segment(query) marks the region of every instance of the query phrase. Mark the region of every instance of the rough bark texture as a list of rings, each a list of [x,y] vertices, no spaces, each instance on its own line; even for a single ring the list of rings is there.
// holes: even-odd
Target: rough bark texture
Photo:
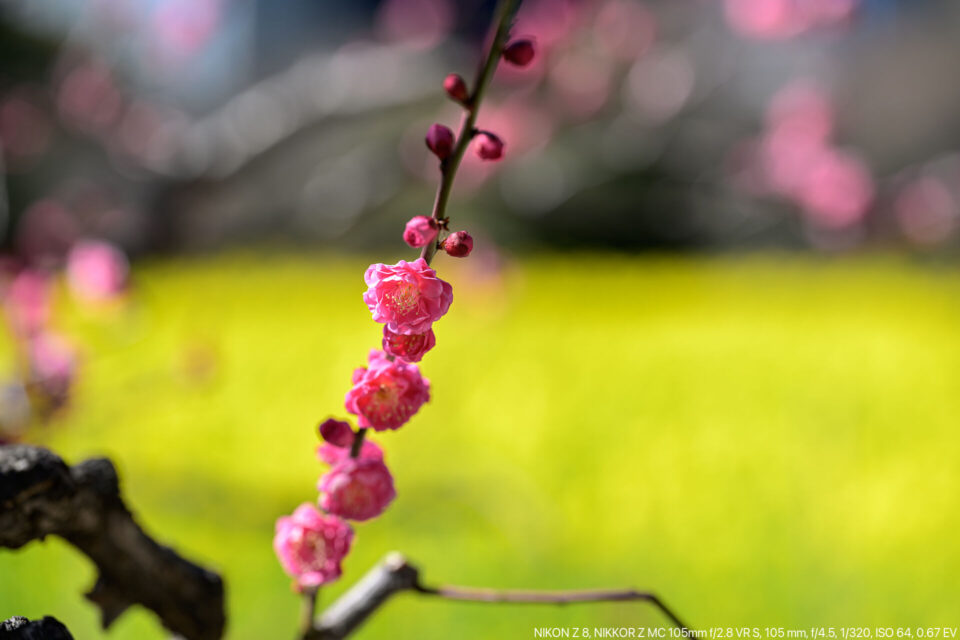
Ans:
[[[91,459],[71,467],[49,450],[25,445],[0,446],[0,546],[14,549],[51,534],[62,537],[88,556],[98,568],[99,577],[87,597],[101,608],[103,627],[107,627],[132,604],[140,604],[156,613],[167,629],[189,640],[217,640],[222,637],[225,624],[223,583],[219,575],[184,559],[171,549],[155,542],[136,523],[120,497],[118,477],[112,463],[106,459]]]
[[[54,618],[47,616],[40,620],[31,621],[23,617],[14,617],[0,623],[0,640],[74,640],[65,626]]]
[[[390,554],[385,560],[374,567],[367,573],[324,612],[318,625],[304,636],[304,640],[339,640],[347,637],[395,593],[416,589],[419,579],[419,572],[399,554]]]
[[[419,570],[398,553],[392,553],[366,574],[352,587],[324,611],[319,622],[301,634],[301,640],[343,640],[355,631],[392,596],[401,592],[410,591],[418,595],[467,602],[495,604],[500,603],[554,605],[581,604],[603,602],[637,602],[653,604],[679,629],[684,637],[690,637],[690,630],[665,603],[653,593],[629,589],[607,590],[534,591],[526,590],[502,590],[453,586],[431,587],[420,582]]]

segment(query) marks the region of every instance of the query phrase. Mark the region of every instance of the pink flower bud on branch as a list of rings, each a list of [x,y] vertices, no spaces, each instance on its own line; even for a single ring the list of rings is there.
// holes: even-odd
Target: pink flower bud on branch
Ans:
[[[451,129],[443,125],[435,123],[429,129],[425,139],[427,147],[441,160],[444,160],[450,156],[453,150],[455,141],[454,135]]]
[[[517,67],[526,67],[532,62],[535,56],[535,46],[532,40],[528,39],[519,39],[513,41],[504,49],[503,56],[505,61]]]
[[[436,219],[421,215],[411,218],[407,223],[403,235],[404,241],[413,248],[420,248],[435,240],[439,231],[439,225]]]
[[[349,423],[345,421],[341,421],[331,417],[320,424],[318,428],[320,437],[326,442],[339,447],[349,447],[353,444],[354,433]]]
[[[464,231],[459,231],[452,234],[445,239],[442,245],[445,252],[452,257],[467,257],[471,252],[473,248],[473,240],[471,235]]]
[[[484,131],[476,133],[474,147],[477,154],[482,160],[493,161],[499,160],[502,158],[505,145],[499,137],[492,133]]]
[[[443,85],[444,89],[449,97],[462,105],[466,105],[469,101],[469,93],[464,79],[459,74],[449,74],[444,80]]]

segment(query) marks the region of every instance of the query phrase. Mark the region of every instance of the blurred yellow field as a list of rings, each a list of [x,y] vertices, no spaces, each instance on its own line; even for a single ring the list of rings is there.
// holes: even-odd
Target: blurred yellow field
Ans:
[[[379,433],[401,498],[378,520],[361,525],[343,579],[320,596],[327,603],[389,550],[401,550],[424,569],[426,580],[480,586],[559,588],[633,586],[656,591],[697,629],[712,626],[955,625],[960,589],[960,433],[960,280],[952,270],[885,257],[826,261],[793,257],[662,259],[575,254],[532,258],[492,270],[439,258],[436,268],[454,284],[455,304],[437,327],[438,348],[421,363],[434,398],[399,434]],[[228,584],[230,639],[293,638],[299,604],[270,549],[274,520],[316,496],[315,424],[329,414],[340,415],[351,372],[380,338],[361,300],[364,257],[312,258],[257,253],[141,264],[134,274],[134,295],[126,310],[81,311],[61,295],[65,331],[84,347],[84,362],[71,412],[33,436],[71,461],[108,454],[119,468],[128,500],[154,537],[222,571]],[[540,626],[666,625],[666,621],[645,605],[602,605],[565,608],[452,604],[403,595],[390,604],[357,636],[364,638],[528,638]],[[87,559],[55,539],[18,552],[0,551],[0,617],[55,615],[79,638],[97,637],[97,614],[80,596],[93,580]],[[151,615],[138,610],[121,618],[109,638],[164,638]]]

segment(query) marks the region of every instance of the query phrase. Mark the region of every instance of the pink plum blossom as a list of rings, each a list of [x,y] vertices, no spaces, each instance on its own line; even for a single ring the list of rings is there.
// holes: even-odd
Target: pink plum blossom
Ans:
[[[369,427],[379,431],[399,428],[411,418],[429,398],[429,381],[422,377],[417,366],[397,360],[392,362],[381,350],[371,350],[369,357],[369,368],[359,368],[354,374],[354,387],[346,394],[345,403],[347,411],[358,416],[359,427]]]
[[[382,460],[346,458],[337,464],[319,480],[318,489],[321,493],[320,507],[335,515],[352,520],[363,521],[371,519],[381,514],[396,496],[392,476]]]
[[[318,447],[316,451],[318,459],[327,464],[332,466],[350,457],[351,446],[340,446],[330,443],[324,443]],[[377,444],[366,438],[362,444],[358,459],[383,460],[383,451]]]
[[[336,580],[341,574],[341,562],[348,552],[354,535],[350,526],[337,516],[323,514],[313,505],[306,502],[297,508],[291,516],[284,516],[277,520],[274,541],[274,549],[284,570],[296,579],[297,585],[301,588],[315,587]]]
[[[54,407],[64,404],[68,399],[75,376],[77,359],[75,350],[67,340],[56,334],[45,332],[30,338],[28,346],[29,362],[34,383],[50,401]]]
[[[863,162],[856,157],[843,151],[831,149],[822,154],[809,172],[801,188],[799,199],[806,213],[816,223],[827,228],[840,228],[849,226],[858,222],[864,217],[874,198],[875,189],[872,177]]]
[[[427,245],[435,239],[439,231],[439,227],[436,219],[426,216],[420,215],[412,218],[406,223],[403,238],[406,243],[413,248],[420,248]]]
[[[51,285],[49,277],[41,271],[26,269],[18,273],[8,287],[4,297],[4,305],[12,328],[19,336],[30,336],[36,334],[42,330],[48,322],[50,314],[50,293]]]
[[[448,310],[453,298],[451,285],[437,277],[435,272],[422,257],[413,262],[399,261],[396,265],[372,264],[363,275],[368,288],[363,297],[376,322],[386,324],[391,331],[402,334],[418,334],[427,332],[435,321],[439,320]]]
[[[382,345],[384,352],[408,363],[415,363],[420,361],[427,352],[435,346],[436,342],[435,334],[432,329],[422,334],[400,334],[390,331],[388,327],[384,327]]]
[[[67,259],[67,279],[72,291],[80,299],[93,302],[110,300],[122,293],[126,285],[129,272],[129,264],[123,252],[115,246],[105,241],[88,239],[79,241],[71,250]]]

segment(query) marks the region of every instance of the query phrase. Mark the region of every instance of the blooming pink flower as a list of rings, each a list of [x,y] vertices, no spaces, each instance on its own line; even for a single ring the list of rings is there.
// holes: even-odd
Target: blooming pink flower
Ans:
[[[327,442],[339,447],[348,447],[352,445],[355,435],[349,423],[345,421],[341,421],[331,417],[326,420],[319,425],[318,430],[322,439]]]
[[[435,123],[429,129],[425,140],[428,148],[439,158],[443,160],[450,156],[452,152],[455,140],[452,130],[443,125]]]
[[[368,520],[381,514],[396,496],[392,476],[382,460],[345,458],[319,479],[318,489],[321,493],[320,506],[332,514],[358,521]]]
[[[435,335],[432,329],[422,334],[397,334],[384,327],[382,346],[384,352],[408,363],[415,363],[420,361],[426,353],[436,345]]]
[[[469,255],[473,248],[473,240],[471,235],[464,231],[458,231],[448,236],[444,241],[442,247],[447,254],[453,257],[465,257]]]
[[[31,336],[41,331],[48,322],[50,313],[50,282],[48,277],[40,271],[26,269],[22,271],[13,279],[4,296],[4,305],[13,330],[21,336]]]
[[[297,508],[291,516],[282,517],[277,520],[274,541],[274,549],[284,570],[296,579],[299,588],[318,586],[336,580],[341,574],[341,562],[348,552],[354,535],[350,526],[337,516],[323,514],[313,505],[306,502]]]
[[[122,293],[126,285],[129,272],[129,264],[123,252],[108,242],[97,240],[81,240],[71,250],[67,259],[67,279],[72,290],[79,298],[89,301],[102,301],[111,299]]]
[[[420,248],[432,242],[436,237],[439,231],[437,220],[431,217],[421,215],[411,218],[407,223],[403,235],[404,241],[410,246],[414,248]]]
[[[317,447],[316,451],[318,459],[327,464],[332,466],[350,457],[351,446],[340,446],[330,443],[325,443]],[[358,458],[362,459],[383,460],[383,451],[377,444],[366,438],[362,445]]]
[[[422,377],[417,366],[399,361],[390,361],[382,351],[372,349],[369,356],[369,368],[355,371],[353,388],[346,394],[345,403],[347,411],[359,417],[358,423],[362,427],[370,427],[378,431],[398,428],[409,420],[429,398],[429,381]]]
[[[483,160],[498,160],[502,158],[505,145],[499,137],[492,133],[488,132],[481,132],[476,135],[474,145],[476,154]]]
[[[401,260],[396,265],[374,264],[369,267],[364,276],[368,289],[362,297],[371,311],[376,322],[384,323],[393,333],[408,334],[424,333],[447,312],[452,301],[452,288],[450,284],[438,278],[435,271],[429,267],[424,259],[420,258],[411,263]]]

